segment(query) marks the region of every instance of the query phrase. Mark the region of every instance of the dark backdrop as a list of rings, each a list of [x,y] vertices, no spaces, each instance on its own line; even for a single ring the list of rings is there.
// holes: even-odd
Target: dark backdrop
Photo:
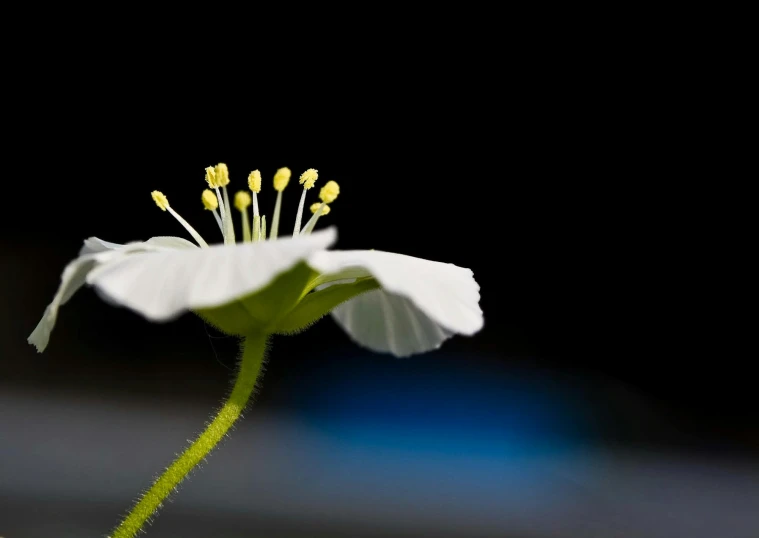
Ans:
[[[724,332],[720,315],[706,308],[708,277],[694,278],[693,245],[699,241],[698,223],[682,210],[687,201],[671,195],[681,179],[667,156],[675,141],[667,138],[658,98],[637,94],[611,71],[607,77],[557,57],[556,64],[538,68],[509,61],[502,69],[482,71],[476,62],[462,64],[453,78],[442,64],[429,66],[429,71],[392,79],[366,74],[342,82],[281,72],[253,81],[248,76],[198,72],[193,84],[104,69],[75,84],[76,71],[57,83],[56,93],[31,85],[32,104],[8,113],[25,115],[14,136],[15,158],[6,163],[6,222],[1,232],[3,316],[0,386],[28,392],[123,393],[136,398],[186,399],[212,405],[222,396],[231,377],[237,346],[189,315],[167,325],[151,325],[130,311],[106,305],[87,289],[62,308],[48,351],[39,356],[25,341],[55,291],[62,268],[89,235],[120,243],[160,235],[186,235],[179,225],[150,201],[150,190],[163,190],[176,210],[208,237],[216,237],[215,223],[200,205],[204,167],[223,161],[229,165],[233,193],[256,167],[263,175],[262,209],[270,215],[273,204],[272,176],[277,167],[290,166],[295,177],[285,194],[282,229],[289,234],[299,193],[294,180],[305,168],[318,168],[321,182],[336,179],[343,191],[320,225],[335,224],[339,232],[338,248],[375,248],[470,267],[481,286],[485,328],[472,338],[455,337],[443,346],[462,369],[486,359],[508,368],[555,372],[573,379],[594,380],[610,392],[632,393],[649,407],[648,422],[597,409],[604,443],[664,448],[691,454],[749,454],[759,446],[759,422],[749,359]],[[328,319],[300,336],[276,339],[258,404],[265,409],[293,374],[335,367],[353,343]],[[434,357],[411,358],[425,369]],[[369,361],[396,361],[382,355]],[[229,103],[230,93],[244,100]]]
[[[75,370],[72,381],[85,384],[93,370],[86,357],[69,357],[65,364],[51,369],[48,360],[76,339],[87,339],[102,352],[114,341],[124,350],[122,357],[98,358],[96,370],[122,376],[140,366],[140,356],[161,349],[162,363],[180,360],[178,335],[198,328],[191,316],[167,327],[153,327],[132,314],[103,305],[88,291],[63,308],[48,354],[38,357],[23,342],[56,289],[62,268],[89,235],[123,243],[156,235],[185,235],[183,229],[150,201],[150,190],[161,189],[180,213],[209,237],[216,237],[215,224],[199,203],[205,167],[221,161],[230,165],[233,191],[244,187],[248,172],[256,168],[263,172],[262,210],[272,214],[271,176],[278,167],[290,166],[295,177],[308,167],[318,168],[321,180],[337,180],[343,189],[332,214],[321,222],[339,227],[339,248],[377,248],[470,267],[481,286],[486,328],[472,339],[455,338],[445,346],[470,353],[489,352],[504,361],[526,361],[583,374],[609,376],[638,389],[678,413],[706,436],[715,428],[738,436],[756,425],[747,359],[720,330],[720,316],[704,307],[711,283],[695,275],[707,259],[685,265],[701,227],[669,197],[676,182],[661,171],[660,149],[650,142],[640,107],[565,89],[558,95],[545,79],[504,88],[486,80],[464,93],[431,85],[408,89],[402,96],[380,87],[369,97],[343,90],[346,101],[337,111],[335,95],[323,105],[314,97],[278,105],[255,102],[238,109],[192,108],[191,97],[137,89],[136,97],[92,93],[40,102],[17,142],[21,158],[5,172],[15,181],[2,233],[5,304],[13,305],[3,344],[20,356],[3,362],[3,380],[38,384]],[[282,227],[290,233],[299,192],[293,183],[286,192]],[[302,361],[317,335],[307,333],[286,343]],[[318,329],[339,346],[346,342],[332,325]],[[274,361],[269,376],[286,365]]]

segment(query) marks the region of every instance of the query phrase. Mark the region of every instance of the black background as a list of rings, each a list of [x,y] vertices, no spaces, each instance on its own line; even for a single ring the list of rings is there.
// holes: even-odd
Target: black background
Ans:
[[[650,399],[693,448],[756,448],[759,428],[750,361],[722,325],[722,316],[708,308],[710,277],[700,272],[707,254],[697,251],[701,224],[679,192],[675,154],[680,141],[672,125],[690,119],[670,105],[672,96],[663,79],[638,81],[614,66],[615,56],[590,58],[553,44],[544,51],[536,45],[500,56],[505,46],[491,35],[490,42],[432,56],[420,52],[399,65],[379,51],[365,52],[359,65],[345,61],[340,76],[318,70],[325,58],[315,53],[307,70],[259,65],[229,69],[209,61],[178,65],[171,55],[157,57],[144,66],[131,65],[124,50],[101,60],[54,52],[33,72],[23,71],[17,100],[6,103],[15,159],[6,163],[6,225],[2,226],[4,327],[2,383],[76,390],[113,390],[211,393],[232,375],[212,358],[232,368],[235,342],[209,339],[201,322],[189,315],[167,326],[153,326],[130,312],[105,305],[88,289],[63,308],[48,351],[39,357],[24,341],[55,292],[63,266],[76,254],[83,239],[94,235],[115,243],[184,233],[175,221],[155,207],[148,193],[158,188],[203,235],[214,237],[215,224],[199,203],[204,167],[223,161],[229,165],[234,191],[256,167],[264,173],[263,209],[272,214],[271,177],[277,168],[288,165],[296,176],[310,166],[341,184],[342,194],[323,223],[339,227],[338,248],[377,248],[470,267],[481,286],[485,328],[472,338],[453,338],[446,348],[576,375],[611,379]],[[315,330],[279,343],[277,360],[270,363],[265,388],[284,371],[323,359],[326,347],[352,345],[334,325],[324,322]],[[292,226],[298,191],[293,183],[286,193],[282,228]],[[190,372],[180,385],[170,381],[178,366]],[[208,345],[208,356],[195,352]]]
[[[511,7],[506,14],[457,4],[414,12],[410,9],[368,7],[307,14],[293,4],[281,20],[262,16],[274,4],[245,6],[254,13],[245,17],[206,17],[195,25],[186,9],[163,21],[160,12],[35,7],[37,14],[9,16],[4,57],[3,143],[5,159],[2,211],[0,211],[0,392],[9,402],[42,403],[1,409],[7,477],[1,518],[26,529],[32,524],[61,519],[61,528],[75,528],[74,519],[104,530],[175,450],[171,437],[151,436],[164,427],[184,441],[200,426],[197,410],[214,408],[230,387],[238,343],[209,329],[194,315],[152,325],[129,310],[106,305],[89,289],[82,290],[62,309],[49,346],[42,355],[26,342],[85,237],[97,236],[110,242],[186,234],[169,215],[155,207],[149,191],[163,190],[173,207],[207,238],[219,238],[212,218],[199,204],[205,166],[227,162],[233,189],[244,187],[248,172],[260,168],[264,178],[261,206],[270,215],[274,200],[270,178],[283,165],[296,176],[311,166],[320,172],[320,183],[333,179],[343,191],[320,226],[335,224],[339,249],[381,249],[470,267],[481,286],[484,330],[470,338],[457,336],[432,353],[406,360],[407,372],[390,355],[353,354],[356,347],[330,319],[295,337],[276,337],[248,432],[257,436],[255,419],[319,406],[323,392],[325,379],[343,370],[343,385],[379,373],[425,380],[438,362],[488,373],[494,360],[507,371],[544,373],[527,379],[562,380],[586,387],[584,403],[592,407],[593,441],[642,456],[630,473],[662,480],[642,489],[638,506],[622,481],[578,493],[579,520],[668,522],[693,536],[700,523],[711,520],[712,528],[744,524],[752,537],[752,480],[759,446],[758,404],[749,287],[739,279],[750,265],[737,261],[736,253],[751,253],[755,240],[748,231],[753,208],[740,210],[740,189],[725,189],[732,159],[716,154],[729,132],[720,122],[744,111],[729,108],[735,99],[728,77],[708,72],[708,61],[724,64],[709,23],[687,21],[692,14]],[[119,490],[118,465],[124,438],[145,450],[133,451],[145,468],[135,472],[133,492]],[[176,520],[187,514],[185,528],[202,532],[202,516],[178,494]],[[282,231],[291,229],[299,191],[294,181],[285,193]],[[247,446],[213,456],[222,471],[249,460]],[[550,510],[534,512],[572,534],[571,517]],[[620,492],[620,514],[606,513],[600,491]],[[672,455],[677,463],[698,456],[685,475],[656,464]],[[173,406],[187,404],[187,415],[198,422],[173,422]],[[153,430],[124,417],[154,416]],[[366,398],[381,407],[395,388]],[[607,458],[590,455],[593,469],[606,469]],[[179,529],[168,508],[158,521]],[[292,392],[318,384],[323,391],[301,395]],[[749,153],[740,140],[727,155]],[[450,400],[466,403],[471,386]],[[519,399],[508,400],[510,413],[519,414]],[[319,484],[298,484],[320,497]],[[114,421],[103,433],[90,426]],[[513,386],[504,385],[505,398],[513,398]],[[114,491],[104,502],[91,497]]]

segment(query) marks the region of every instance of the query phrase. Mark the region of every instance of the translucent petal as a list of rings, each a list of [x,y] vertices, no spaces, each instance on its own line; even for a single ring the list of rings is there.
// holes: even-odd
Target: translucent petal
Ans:
[[[145,241],[144,244],[160,247],[176,249],[189,248],[200,248],[195,244],[181,237],[165,236],[156,236]],[[84,241],[84,244],[79,253],[80,256],[88,254],[120,249],[127,245],[105,241],[96,237],[90,237]],[[136,243],[130,243],[131,246]]]
[[[61,283],[51,303],[47,306],[43,315],[37,326],[28,338],[28,342],[34,345],[40,353],[47,347],[51,333],[56,323],[58,310],[63,305],[85,284],[88,274],[97,267],[121,259],[126,256],[148,250],[162,250],[168,248],[187,248],[187,245],[196,248],[192,243],[181,238],[167,237],[156,237],[144,242],[135,242],[124,245],[105,241],[95,237],[91,237],[85,240],[79,256],[65,267],[61,277]]]
[[[391,353],[399,358],[436,349],[447,339],[455,334],[443,328],[418,309],[410,299],[388,293],[383,290],[376,290],[361,295],[339,306],[332,311],[333,318],[349,335],[354,341],[374,351]]]
[[[103,254],[89,254],[75,259],[66,266],[62,274],[60,286],[51,303],[47,306],[43,315],[37,326],[28,338],[28,342],[36,347],[37,351],[41,352],[47,347],[52,330],[56,323],[58,308],[67,302],[70,298],[85,282],[86,276],[98,263],[98,257]]]
[[[451,264],[437,262],[381,251],[326,251],[317,253],[309,258],[309,265],[323,273],[343,276],[350,270],[371,275],[381,284],[382,290],[362,295],[337,308],[333,314],[338,323],[358,342],[372,349],[387,351],[402,356],[435,348],[454,333],[472,335],[483,327],[483,318],[479,303],[479,286],[474,279],[471,270]],[[440,330],[433,330],[432,325],[438,325]]]

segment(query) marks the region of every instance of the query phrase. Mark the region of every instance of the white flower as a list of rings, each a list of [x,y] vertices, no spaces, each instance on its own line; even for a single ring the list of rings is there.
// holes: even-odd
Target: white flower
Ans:
[[[251,330],[285,334],[302,330],[329,312],[354,341],[368,348],[401,357],[434,349],[455,334],[471,335],[482,329],[483,317],[479,305],[479,289],[470,269],[383,251],[341,251],[327,250],[337,240],[334,228],[310,232],[340,191],[335,183],[325,190],[311,220],[301,229],[300,224],[306,191],[313,186],[318,172],[310,168],[301,177],[304,188],[293,238],[267,237],[265,218],[258,214],[257,192],[261,181],[252,183],[253,219],[248,226],[247,203],[235,205],[245,215],[243,232],[246,242],[234,244],[234,228],[226,186],[229,182],[226,166],[207,169],[206,181],[216,192],[218,204],[208,203],[209,190],[204,195],[204,206],[213,212],[224,237],[224,244],[209,245],[169,205],[166,197],[156,191],[152,196],[161,209],[173,213],[201,247],[177,237],[156,237],[144,242],[121,245],[92,238],[86,240],[78,258],[69,263],[63,273],[59,290],[28,340],[40,351],[45,349],[59,309],[84,283],[92,286],[109,302],[128,307],[153,321],[168,321],[187,311],[193,311],[228,334],[246,335]],[[279,208],[283,188],[282,169],[274,177],[278,195],[271,237],[279,225]]]

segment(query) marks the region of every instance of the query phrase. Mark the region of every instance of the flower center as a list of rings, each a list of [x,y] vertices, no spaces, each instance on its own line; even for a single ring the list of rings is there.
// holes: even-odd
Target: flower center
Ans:
[[[258,196],[262,186],[262,177],[259,170],[252,171],[248,177],[248,191],[243,190],[234,194],[234,207],[240,214],[241,227],[243,242],[253,242],[278,239],[279,225],[283,192],[289,183],[291,175],[290,169],[285,167],[277,170],[273,179],[273,185],[277,193],[271,224],[271,231],[267,238],[266,215],[260,214]],[[213,167],[206,167],[205,178],[209,188],[202,191],[201,200],[204,208],[212,213],[222,234],[224,244],[235,244],[235,230],[227,185],[230,183],[228,167],[223,162]],[[313,188],[318,178],[318,170],[308,169],[300,175],[299,182],[303,187],[293,231],[293,237],[311,234],[320,217],[329,214],[331,209],[329,205],[338,197],[340,191],[339,186],[335,181],[328,181],[321,189],[319,195],[320,203],[315,203],[310,206],[312,216],[305,225],[301,227],[303,213],[307,192]],[[170,206],[167,198],[161,191],[153,191],[151,195],[159,208],[170,213],[182,225],[201,247],[207,247],[208,243],[203,239],[197,231]],[[249,217],[249,209],[252,204],[252,221]]]

